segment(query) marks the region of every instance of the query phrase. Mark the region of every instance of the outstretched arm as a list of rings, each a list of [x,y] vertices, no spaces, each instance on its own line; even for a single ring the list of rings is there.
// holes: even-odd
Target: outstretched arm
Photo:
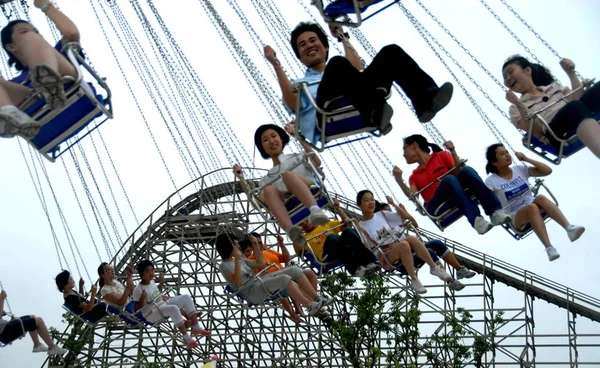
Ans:
[[[79,31],[77,27],[69,17],[68,17],[57,8],[54,5],[50,0],[34,0],[34,6],[38,8],[44,12],[49,19],[53,22],[63,37],[63,41],[70,42],[80,42],[80,35]]]
[[[403,174],[402,170],[398,167],[394,166],[393,170],[393,174],[396,181],[405,195],[409,198],[413,197],[418,190],[418,189],[412,186],[410,187],[406,184],[402,178],[402,174]]]
[[[286,74],[279,60],[276,55],[276,53],[272,47],[267,44],[264,48],[264,54],[266,58],[273,67],[277,77],[280,88],[282,92],[284,101],[291,110],[296,111],[296,101],[297,95],[293,92],[292,87],[292,83]]]
[[[346,59],[359,71],[365,69],[359,55],[350,42],[348,34],[344,32],[342,26],[334,23],[329,25],[330,32],[335,39],[341,40],[343,45]]]

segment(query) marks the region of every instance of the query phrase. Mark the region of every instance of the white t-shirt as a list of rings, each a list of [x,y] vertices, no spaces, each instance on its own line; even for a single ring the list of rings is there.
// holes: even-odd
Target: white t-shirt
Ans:
[[[500,201],[503,208],[505,208],[508,204],[510,202],[518,198],[506,211],[513,217],[518,211],[522,207],[532,203],[534,199],[533,193],[530,192],[526,193],[530,188],[529,181],[528,167],[521,164],[511,165],[513,175],[511,179],[504,179],[496,174],[492,174],[486,178],[485,182],[486,186],[496,194]]]
[[[120,298],[123,293],[124,293],[125,289],[124,285],[118,281],[114,280],[115,285],[113,286],[107,285],[105,284],[100,290],[100,294],[103,298],[107,295],[112,293],[115,297]],[[110,303],[106,302],[109,304],[113,305],[117,307],[122,308],[122,306],[120,306]],[[129,298],[128,301],[124,304],[127,305],[129,300]]]
[[[279,157],[280,165],[277,165],[270,169],[267,175],[261,178],[259,185],[262,186],[266,184],[280,175],[285,172],[290,171],[289,169],[303,160],[304,155],[299,153],[293,153],[291,154],[281,154]],[[313,172],[309,170],[305,165],[299,165],[291,171],[307,178],[315,182],[315,178],[313,176]],[[281,178],[280,179],[271,184],[278,190],[286,191],[288,190]]]
[[[383,210],[375,213],[373,218],[369,220],[364,220],[359,222],[359,225],[364,232],[368,234],[368,238],[371,242],[375,241],[378,245],[385,245],[399,240],[389,241],[384,241],[380,244],[380,236],[377,232],[384,229],[389,233],[399,233],[402,229],[402,218],[397,213]]]
[[[141,295],[144,290],[147,295],[145,300],[145,304],[140,311],[141,311],[144,316],[150,312],[156,307],[154,303],[158,303],[162,302],[161,293],[158,287],[154,281],[151,281],[148,285],[144,285],[140,282],[134,289],[133,294],[133,300],[137,302],[140,301]]]

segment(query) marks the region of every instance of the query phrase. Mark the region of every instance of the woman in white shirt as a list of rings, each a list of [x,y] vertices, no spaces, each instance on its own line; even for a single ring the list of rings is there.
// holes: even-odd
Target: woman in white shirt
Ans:
[[[528,113],[537,111],[551,104],[557,103],[540,114],[549,125],[558,138],[567,139],[575,133],[579,139],[600,159],[600,125],[593,115],[600,113],[600,83],[596,83],[586,91],[580,90],[567,98],[568,103],[559,100],[572,91],[569,88],[561,85],[544,66],[532,63],[522,56],[516,55],[511,57],[503,65],[502,69],[505,86],[510,89],[506,94],[506,98],[511,104],[509,111],[512,122],[519,130],[528,131],[530,123],[527,119]],[[546,144],[550,144],[558,149],[559,143],[545,129],[542,123],[534,120],[533,135]],[[561,59],[560,64],[570,80],[573,91],[582,85],[575,71],[575,64],[570,59]],[[520,99],[514,93],[521,94]]]
[[[380,251],[376,252],[381,264],[384,269],[389,270],[393,268],[392,264],[399,260],[405,266],[407,273],[411,279],[411,286],[418,294],[423,294],[427,291],[417,276],[412,253],[413,252],[426,263],[430,266],[430,273],[447,282],[453,278],[441,268],[436,265],[428,251],[420,240],[413,236],[403,234],[399,237],[392,234],[399,233],[402,229],[403,218],[408,219],[409,215],[403,211],[402,216],[394,212],[382,210],[375,213],[375,200],[371,191],[362,189],[357,195],[357,204],[362,212],[363,220],[359,222],[359,228],[366,237],[372,247],[378,247]]]
[[[131,296],[134,288],[132,278],[131,270],[127,269],[126,272],[127,281],[125,286],[117,280],[115,278],[115,272],[111,265],[105,262],[103,262],[98,268],[98,274],[100,278],[99,282],[100,288],[100,293],[105,302],[119,308],[123,308],[127,306],[131,300],[130,296]]]
[[[509,153],[502,144],[494,144],[487,148],[486,156],[487,160],[486,170],[489,175],[485,182],[489,189],[495,192],[506,211],[512,217],[514,227],[519,231],[529,224],[546,249],[549,260],[553,261],[561,256],[551,244],[541,212],[545,212],[565,229],[571,242],[576,240],[586,231],[584,227],[570,224],[556,204],[543,195],[539,194],[534,197],[530,190],[529,177],[547,176],[553,171],[549,166],[541,162],[530,159],[520,152],[515,153],[518,160],[534,165],[514,164]]]

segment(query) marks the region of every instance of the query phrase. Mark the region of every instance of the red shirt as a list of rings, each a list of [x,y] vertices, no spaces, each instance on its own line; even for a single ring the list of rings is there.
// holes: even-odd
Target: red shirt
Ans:
[[[445,151],[435,152],[430,154],[429,160],[424,168],[420,167],[414,170],[409,179],[409,184],[420,190],[433,182],[434,183],[421,193],[422,197],[426,204],[427,204],[434,194],[439,185],[440,182],[435,179],[443,175],[453,168],[455,164],[453,157],[449,152]]]

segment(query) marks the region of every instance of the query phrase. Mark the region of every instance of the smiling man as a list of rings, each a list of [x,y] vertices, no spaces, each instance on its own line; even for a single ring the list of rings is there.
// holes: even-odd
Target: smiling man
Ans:
[[[358,109],[365,125],[376,127],[385,135],[393,129],[390,123],[393,112],[392,108],[386,103],[385,98],[394,81],[411,100],[420,122],[428,122],[450,102],[453,89],[451,83],[445,83],[439,88],[435,82],[403,49],[396,45],[385,46],[373,59],[370,65],[364,67],[356,51],[350,43],[348,34],[338,25],[330,25],[330,30],[333,37],[343,44],[345,56],[335,56],[328,61],[329,45],[327,37],[322,28],[316,23],[301,23],[291,32],[291,44],[295,54],[307,69],[304,77],[290,82],[277,57],[275,52],[268,44],[264,49],[265,57],[274,67],[283,96],[285,106],[294,112],[298,110],[300,115],[300,131],[308,141],[315,143],[319,141],[320,135],[317,129],[318,116],[313,106],[309,103],[307,98],[302,98],[300,108],[297,109],[297,97],[292,88],[294,83],[321,81],[309,87],[310,93],[321,109],[331,99],[341,96],[347,99]]]

